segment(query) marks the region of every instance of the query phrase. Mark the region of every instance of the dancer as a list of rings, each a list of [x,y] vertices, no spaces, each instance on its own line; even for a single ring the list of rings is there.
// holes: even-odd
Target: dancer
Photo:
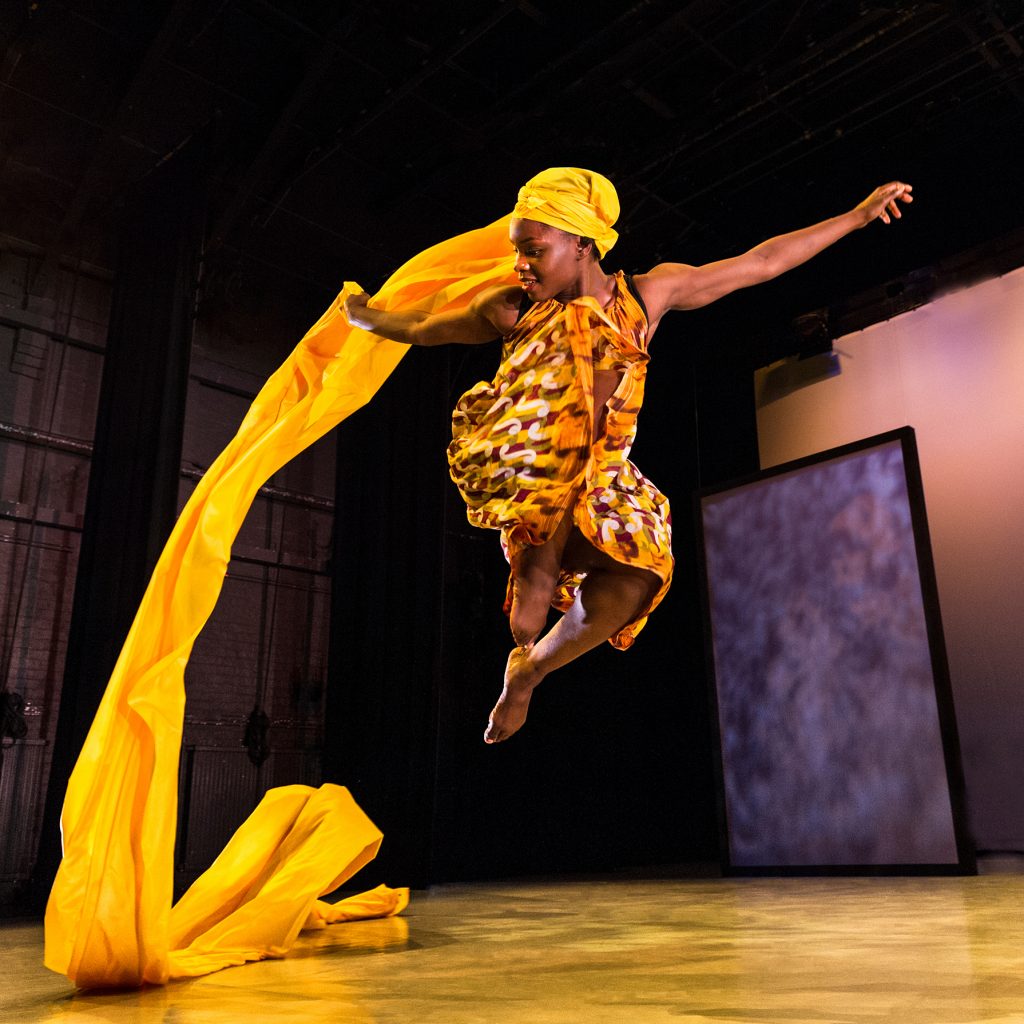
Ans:
[[[493,287],[479,294],[463,310],[435,313],[374,309],[366,292],[348,296],[344,310],[350,325],[410,345],[477,344],[501,338],[504,344],[496,377],[475,386],[460,399],[453,415],[453,439],[448,451],[451,474],[465,501],[470,522],[498,530],[511,567],[506,609],[515,645],[508,659],[502,691],[483,736],[488,744],[506,740],[524,724],[533,690],[548,674],[608,639],[618,649],[627,649],[669,587],[673,567],[668,500],[628,459],[642,398],[649,344],[665,312],[702,307],[736,290],[766,281],[805,262],[849,233],[877,219],[886,224],[902,216],[899,204],[912,202],[912,186],[898,181],[880,187],[851,211],[763,242],[741,255],[701,266],[665,262],[638,276],[604,272],[600,262],[617,239],[618,200],[613,184],[600,174],[576,168],[550,168],[522,187],[508,226],[519,285]],[[564,614],[542,637],[551,605]]]

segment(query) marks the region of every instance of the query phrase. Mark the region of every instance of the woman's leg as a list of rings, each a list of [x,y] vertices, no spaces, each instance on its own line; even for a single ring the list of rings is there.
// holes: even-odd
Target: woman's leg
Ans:
[[[511,565],[513,597],[509,618],[510,626],[517,647],[530,647],[544,628],[560,575],[563,554],[572,526],[571,516],[567,514],[563,517],[551,538],[542,545],[525,547],[514,556]]]
[[[573,570],[587,572],[573,605],[544,637],[535,643],[517,646],[509,656],[502,693],[492,713],[484,736],[485,742],[494,743],[506,739],[519,729],[525,720],[532,691],[546,675],[608,639],[629,622],[638,617],[655,596],[660,585],[658,577],[652,572],[619,563],[591,546],[574,528],[564,550],[566,562]]]

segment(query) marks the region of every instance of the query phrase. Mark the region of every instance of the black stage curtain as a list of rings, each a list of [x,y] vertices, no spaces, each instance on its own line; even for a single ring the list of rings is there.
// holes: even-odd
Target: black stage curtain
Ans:
[[[343,423],[338,432],[336,507],[333,550],[331,632],[323,759],[323,780],[345,785],[386,836],[380,855],[357,885],[362,888],[383,880],[393,885],[422,885],[427,882],[434,785],[435,723],[443,618],[443,499],[447,480],[444,439],[447,429],[447,354],[443,351],[412,349],[370,404]]]

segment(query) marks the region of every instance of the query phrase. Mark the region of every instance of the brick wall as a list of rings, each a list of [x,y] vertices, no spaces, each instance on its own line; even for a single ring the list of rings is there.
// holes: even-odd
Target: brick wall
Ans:
[[[0,778],[0,885],[28,877],[32,867],[56,721],[87,486],[112,285],[109,274],[95,268],[61,270],[49,298],[32,297],[30,284],[41,255],[29,244],[7,239],[0,247],[0,632],[7,687],[25,697],[28,729],[24,750],[7,749]],[[190,819],[181,822],[179,860],[184,881],[205,866],[203,859],[248,812],[268,785],[318,781],[329,618],[329,556],[333,514],[334,440],[330,435],[281,470],[260,494],[240,534],[218,606],[195,647],[188,673],[182,785]],[[231,339],[231,325],[221,315],[215,323],[197,323],[186,414],[178,508],[235,430],[267,371],[297,339],[261,334],[248,350]],[[246,720],[258,700],[270,718],[271,759],[261,769],[250,763],[242,743]],[[230,808],[217,804],[218,785],[235,794]]]
[[[50,295],[41,298],[30,295],[30,278],[40,262],[30,247],[7,244],[0,248],[0,641],[1,684],[24,697],[27,736],[16,748],[5,749],[0,787],[0,881],[27,878],[34,857],[56,722],[97,406],[110,287],[100,271],[60,269]]]

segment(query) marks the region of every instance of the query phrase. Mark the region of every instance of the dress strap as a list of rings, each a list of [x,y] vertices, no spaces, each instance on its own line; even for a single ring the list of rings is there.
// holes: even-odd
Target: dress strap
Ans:
[[[631,274],[624,273],[623,277],[629,291],[640,307],[644,315],[645,319],[649,320],[649,314],[643,299],[635,285],[634,280],[634,276]]]

